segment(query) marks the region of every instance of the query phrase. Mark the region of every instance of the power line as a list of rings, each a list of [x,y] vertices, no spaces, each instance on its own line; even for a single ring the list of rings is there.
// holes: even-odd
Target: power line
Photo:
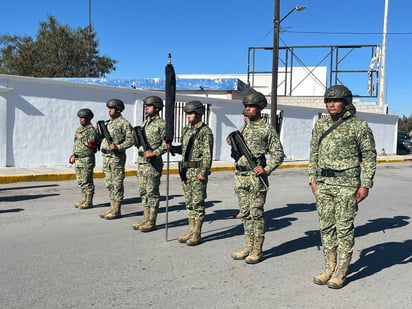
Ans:
[[[294,31],[286,30],[283,32],[291,33],[310,34],[329,34],[334,35],[338,34],[349,35],[381,35],[384,33],[380,32],[332,32],[312,31]],[[412,32],[388,32],[387,35],[412,35]]]

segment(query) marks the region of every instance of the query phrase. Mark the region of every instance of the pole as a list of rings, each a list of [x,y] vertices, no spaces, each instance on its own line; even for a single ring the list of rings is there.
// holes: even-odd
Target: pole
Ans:
[[[385,96],[385,91],[384,89],[385,81],[386,51],[386,45],[387,29],[388,9],[388,1],[390,0],[385,0],[384,18],[383,35],[382,47],[381,60],[381,64],[380,85],[379,102],[379,106],[382,107],[384,106]]]
[[[280,28],[279,30],[280,22],[280,0],[275,0],[274,4],[275,8],[274,13],[274,27],[273,50],[272,68],[271,103],[271,123],[274,127],[277,133],[279,133],[277,111],[277,99],[278,77],[278,69],[279,47],[279,34]]]

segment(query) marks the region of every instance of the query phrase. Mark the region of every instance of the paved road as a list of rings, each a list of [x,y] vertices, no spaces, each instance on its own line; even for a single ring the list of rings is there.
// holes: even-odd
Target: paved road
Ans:
[[[97,214],[107,207],[107,195],[102,178],[96,180],[96,207],[89,210],[78,210],[71,206],[79,194],[74,180],[55,182],[24,182],[0,185],[0,308],[245,308],[409,308],[412,302],[411,281],[412,234],[410,225],[412,213],[411,180],[412,162],[379,164],[375,186],[368,199],[361,203],[356,223],[357,240],[347,286],[340,290],[333,290],[312,284],[312,277],[323,269],[314,199],[308,187],[305,167],[278,170],[270,179],[271,185],[266,208],[267,226],[264,261],[254,266],[230,259],[230,252],[243,248],[244,238],[240,221],[232,218],[237,212],[237,204],[232,185],[233,175],[230,171],[212,173],[209,186],[206,221],[204,225],[204,243],[193,248],[177,242],[175,238],[187,231],[187,223],[181,186],[177,175],[170,175],[170,187],[167,242],[165,230],[165,197],[163,197],[158,230],[147,234],[132,230],[130,226],[142,216],[142,208],[137,193],[137,178],[126,177],[126,195],[122,219],[111,221],[100,219]],[[162,193],[166,192],[165,176],[162,185]]]

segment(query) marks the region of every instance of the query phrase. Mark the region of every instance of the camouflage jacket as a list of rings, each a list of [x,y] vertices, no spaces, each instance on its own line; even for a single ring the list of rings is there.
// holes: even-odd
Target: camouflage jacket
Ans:
[[[81,126],[76,130],[74,138],[73,154],[78,157],[94,156],[99,138],[97,132],[94,127],[90,124],[85,126]]]
[[[97,132],[93,126],[90,124],[85,126],[81,126],[76,130],[74,138],[73,154],[75,158],[76,166],[80,167],[85,166],[89,164],[95,164],[95,154],[97,150],[97,145],[99,141],[99,137]]]
[[[207,125],[201,121],[193,126],[189,124],[183,129],[182,144],[181,146],[182,162],[184,162],[186,157],[190,156],[189,162],[197,162],[200,164],[199,169],[200,174],[205,176],[210,174],[211,164],[212,166],[213,146],[214,141],[213,138],[213,134],[211,130]],[[197,134],[192,145],[192,150],[188,147],[189,141],[193,135]]]
[[[119,118],[110,119],[107,124],[107,128],[113,140],[114,144],[116,144],[118,148],[118,152],[124,153],[126,149],[134,145],[133,129],[130,123],[126,119],[121,116],[117,117]],[[101,149],[102,153],[107,155],[111,154],[108,142],[104,138],[101,144]]]
[[[269,154],[269,158],[263,166],[267,175],[269,175],[279,166],[283,163],[284,157],[283,147],[275,130],[274,127],[266,123],[262,118],[256,121],[249,121],[241,127],[239,131],[241,132],[248,147],[254,158],[259,158],[266,157],[266,154]],[[238,170],[249,169],[250,165],[244,155],[236,162],[236,167]]]
[[[312,132],[312,137],[310,147],[310,155],[308,171],[309,173],[309,182],[321,182],[339,185],[372,188],[376,167],[376,149],[373,134],[367,123],[356,116],[351,116],[350,112],[346,112],[343,117],[348,119],[328,134],[319,144],[319,140],[321,136],[326,130],[332,126],[334,122],[330,116],[319,119],[316,123]],[[324,170],[338,172],[338,175],[333,176],[321,175]]]
[[[163,142],[165,135],[166,122],[159,116],[152,117],[154,118],[147,117],[142,126],[144,130],[147,140],[148,145],[150,146],[156,156],[158,160],[162,161],[162,155],[167,151],[163,146]],[[147,159],[143,157],[144,150],[141,145],[138,150],[138,158],[137,163],[148,163]]]

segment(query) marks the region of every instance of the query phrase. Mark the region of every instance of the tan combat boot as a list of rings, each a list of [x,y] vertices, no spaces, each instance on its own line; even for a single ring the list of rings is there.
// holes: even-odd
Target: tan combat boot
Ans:
[[[246,235],[246,247],[242,250],[237,252],[233,252],[231,255],[231,257],[235,260],[242,260],[246,258],[251,252],[253,248],[254,240],[254,236],[252,235]]]
[[[144,207],[144,214],[143,219],[139,222],[132,225],[132,228],[135,230],[139,230],[139,228],[145,224],[149,219],[150,207]]]
[[[188,233],[185,234],[179,237],[178,240],[181,243],[185,243],[191,238],[194,231],[195,225],[195,219],[193,218],[189,218],[189,229]]]
[[[351,256],[345,255],[338,255],[337,265],[335,270],[331,278],[327,283],[327,287],[334,289],[339,289],[343,287],[345,282],[346,275],[351,261]]]
[[[335,269],[336,265],[336,256],[337,256],[336,252],[332,252],[324,250],[325,267],[325,271],[321,274],[318,275],[313,278],[313,282],[318,285],[325,285],[331,277]]]
[[[103,217],[108,220],[116,219],[121,217],[121,202],[119,201],[113,201],[112,205],[112,211],[108,214]]]
[[[86,193],[86,199],[84,203],[79,206],[79,209],[85,209],[92,208],[93,206],[93,195],[92,193],[88,193],[87,195]]]
[[[99,215],[101,218],[105,218],[105,216],[111,213],[113,209],[113,201],[110,201],[110,208],[106,211],[99,214]]]
[[[255,264],[260,262],[262,258],[263,254],[262,253],[262,249],[264,240],[264,236],[260,236],[262,237],[255,237],[254,240],[253,248],[251,253],[245,258],[245,262],[249,264]]]
[[[86,193],[84,192],[82,192],[82,199],[78,202],[75,203],[74,206],[75,207],[77,208],[83,204],[86,200]]]
[[[149,232],[157,229],[156,228],[157,209],[155,208],[149,208],[149,218],[147,222],[143,225],[139,227],[139,230],[142,232]]]
[[[203,219],[195,219],[194,230],[191,236],[186,242],[186,244],[190,246],[194,246],[198,245],[201,241],[201,232],[203,221]]]

